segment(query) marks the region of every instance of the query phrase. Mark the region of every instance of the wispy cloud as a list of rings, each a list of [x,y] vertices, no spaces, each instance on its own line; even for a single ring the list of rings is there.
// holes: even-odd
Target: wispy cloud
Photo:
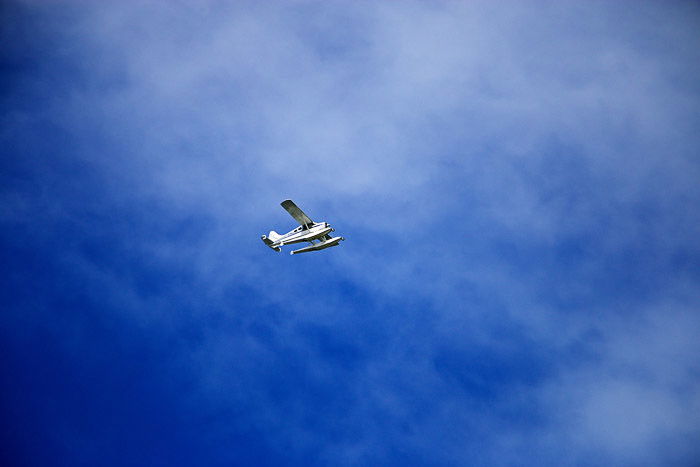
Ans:
[[[1,320],[21,389],[35,390],[12,414],[25,419],[32,402],[53,414],[45,426],[61,426],[56,436],[24,420],[55,451],[91,462],[113,447],[139,439],[147,459],[204,460],[211,464],[630,464],[691,464],[698,454],[698,289],[698,104],[698,10],[693,4],[354,3],[202,4],[20,5],[6,8],[18,26],[6,29],[9,91],[3,93],[3,251],[11,274],[2,296],[11,312]],[[349,239],[340,249],[291,259],[272,253],[259,242],[259,234],[292,224],[277,203],[291,196],[315,218],[328,220]],[[49,371],[35,380],[19,369],[24,358],[40,367],[53,364],[70,375],[64,382]],[[66,394],[77,388],[86,393],[87,411],[71,416],[80,403]],[[31,352],[47,336],[52,357]],[[102,397],[90,378],[106,381],[112,388]],[[28,441],[16,440],[18,455],[26,455]],[[145,424],[152,416],[169,427]],[[12,335],[29,324],[24,338]]]

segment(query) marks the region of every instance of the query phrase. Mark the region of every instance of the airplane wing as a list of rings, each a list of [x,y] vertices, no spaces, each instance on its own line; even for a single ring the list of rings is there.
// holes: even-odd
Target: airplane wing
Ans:
[[[303,226],[310,225],[314,222],[291,200],[286,200],[281,203],[281,205],[297,222]]]

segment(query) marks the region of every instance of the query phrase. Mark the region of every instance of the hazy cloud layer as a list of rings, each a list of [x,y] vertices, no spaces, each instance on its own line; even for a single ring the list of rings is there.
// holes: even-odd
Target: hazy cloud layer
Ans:
[[[700,429],[699,205],[700,11],[693,3],[453,2],[201,3],[47,4],[29,2],[3,7],[2,178],[0,217],[6,281],[1,293],[6,307],[0,326],[9,356],[1,372],[12,388],[2,399],[7,457],[26,464],[395,465],[691,465],[697,460]],[[290,257],[266,249],[259,234],[294,226],[278,202],[294,198],[314,219],[330,221],[349,241],[322,254]]]

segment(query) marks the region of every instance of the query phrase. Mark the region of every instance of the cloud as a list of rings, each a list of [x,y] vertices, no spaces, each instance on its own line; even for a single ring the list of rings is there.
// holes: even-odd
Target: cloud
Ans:
[[[691,463],[698,399],[696,352],[698,227],[697,87],[697,9],[692,5],[619,4],[420,4],[217,4],[24,5],[16,7],[20,32],[42,24],[36,37],[13,33],[16,62],[1,137],[8,153],[2,193],[5,257],[16,271],[3,295],[14,312],[3,320],[3,336],[30,321],[33,327],[26,340],[11,339],[15,361],[47,332],[61,368],[74,378],[58,384],[52,374],[39,379],[67,406],[51,419],[68,441],[43,434],[49,446],[98,446],[79,449],[90,462],[98,449],[140,437],[114,434],[150,419],[165,420],[171,429],[151,425],[149,459],[177,458],[191,438],[190,460],[205,451],[211,463],[302,464],[588,464]],[[325,254],[290,258],[272,254],[257,238],[269,229],[283,230],[292,221],[276,204],[291,196],[314,218],[329,220],[349,241]],[[80,381],[75,362],[86,363],[87,375],[115,386],[107,423],[101,421],[107,402],[95,396],[96,385]],[[70,418],[79,403],[67,396],[76,386],[86,393],[90,410]],[[117,414],[131,402],[118,392],[123,387],[138,408]],[[34,396],[50,408],[50,391]],[[25,374],[20,387],[38,387]]]

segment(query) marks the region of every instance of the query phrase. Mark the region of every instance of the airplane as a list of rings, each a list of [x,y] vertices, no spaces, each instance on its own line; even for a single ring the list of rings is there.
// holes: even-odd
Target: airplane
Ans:
[[[344,237],[332,237],[330,233],[336,231],[326,222],[314,222],[291,200],[284,200],[281,205],[301,226],[285,234],[281,235],[274,231],[270,231],[268,236],[262,235],[261,238],[264,243],[272,249],[279,252],[283,245],[303,242],[307,242],[311,245],[297,250],[291,251],[291,255],[307,252],[321,250],[335,246],[338,246],[340,241],[345,241]]]

